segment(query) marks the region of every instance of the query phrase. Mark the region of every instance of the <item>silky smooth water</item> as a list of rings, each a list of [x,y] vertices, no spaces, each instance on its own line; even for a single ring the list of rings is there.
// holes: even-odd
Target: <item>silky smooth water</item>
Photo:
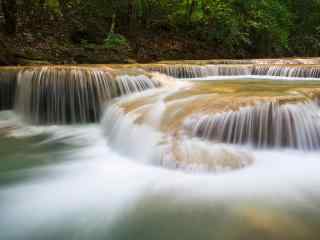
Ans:
[[[220,82],[215,78],[184,80],[168,84],[173,79],[166,79],[165,87],[110,100],[104,109],[104,115],[100,123],[64,125],[30,125],[24,122],[21,112],[0,111],[0,239],[8,240],[79,239],[115,240],[220,239],[290,239],[319,239],[320,215],[320,150],[316,148],[297,148],[285,146],[258,148],[253,144],[231,144],[227,141],[213,141],[186,133],[183,123],[196,113],[201,114],[203,110],[210,110],[213,115],[224,109],[226,102],[232,111],[241,112],[241,101],[268,100],[280,99],[282,104],[295,104],[312,98],[315,111],[307,119],[317,127],[319,115],[316,96],[311,95],[319,86],[318,81],[279,81],[270,77],[269,81],[246,79]],[[182,156],[191,160],[185,164],[203,164],[203,156],[209,156],[209,160],[225,157],[249,156],[250,164],[245,164],[241,168],[217,170],[192,167],[171,166],[170,158],[166,156],[167,164],[160,164],[158,160],[170,151],[165,146],[171,141],[185,151]],[[308,113],[309,109],[306,104],[303,109]],[[127,76],[120,81],[128,82]]]
[[[157,166],[147,165],[136,159],[121,155],[108,147],[99,125],[73,126],[30,127],[21,123],[13,113],[1,113],[2,134],[1,141],[0,226],[0,239],[167,239],[243,239],[247,238],[282,239],[318,239],[320,222],[320,197],[319,152],[302,152],[289,150],[275,151],[252,151],[256,158],[255,165],[242,170],[220,174],[191,173],[167,170]],[[9,130],[10,125],[16,128]]]

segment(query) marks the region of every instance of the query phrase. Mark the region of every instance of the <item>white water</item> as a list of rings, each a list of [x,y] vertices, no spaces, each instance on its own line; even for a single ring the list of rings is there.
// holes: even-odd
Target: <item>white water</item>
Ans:
[[[296,217],[295,213],[300,212],[306,215],[320,217],[319,201],[320,197],[320,170],[319,151],[306,152],[290,150],[256,150],[248,146],[217,145],[189,138],[184,146],[191,152],[195,152],[198,148],[209,148],[219,156],[217,149],[230,149],[236,153],[242,151],[251,155],[254,160],[252,165],[239,170],[214,173],[191,168],[170,170],[153,161],[163,149],[159,143],[162,139],[161,133],[154,131],[165,108],[164,100],[160,98],[156,103],[156,112],[149,114],[147,120],[155,125],[147,125],[134,126],[131,120],[135,118],[134,111],[128,118],[122,117],[121,111],[116,119],[118,109],[111,105],[107,111],[116,113],[104,116],[103,125],[34,127],[25,125],[11,112],[1,113],[0,120],[1,129],[10,129],[7,134],[9,138],[18,139],[45,134],[49,134],[46,138],[32,147],[36,148],[40,146],[51,146],[57,143],[67,144],[73,146],[56,154],[53,149],[40,157],[53,164],[0,173],[0,179],[9,177],[18,178],[28,176],[22,181],[17,181],[9,184],[0,182],[0,239],[28,240],[47,239],[93,239],[122,240],[195,239],[237,239],[245,237],[256,229],[256,224],[261,223],[263,231],[275,234],[275,239],[288,239],[292,236],[302,239],[311,239],[308,234],[320,234],[306,223],[313,220]],[[280,228],[280,232],[268,223],[268,216]],[[246,215],[248,210],[257,211],[257,218]],[[62,161],[54,163],[56,156]],[[154,91],[145,94],[154,95]],[[319,220],[313,224],[318,225]]]
[[[115,76],[113,70],[108,68],[93,68],[51,67],[36,67],[38,68],[24,69],[17,74],[17,91],[15,99],[15,110],[21,114],[29,122],[37,124],[50,124],[83,123],[99,121],[104,103],[109,101],[114,98],[124,95],[145,90],[147,89],[160,87],[162,83],[155,78],[143,75],[133,76],[125,75]],[[9,93],[9,99],[15,95]]]
[[[318,65],[302,65],[304,64],[296,65],[278,65],[282,63],[280,61],[276,64],[270,65],[270,63],[264,63],[259,65],[255,64],[244,65],[216,64],[199,65],[191,64],[158,64],[144,67],[146,70],[151,71],[159,72],[176,78],[196,78],[221,77],[219,76],[226,77],[234,76],[238,77],[249,76],[254,76],[256,80],[258,76],[277,76],[287,78],[312,78],[319,79],[320,75],[320,70]]]
[[[315,78],[295,77],[272,76],[262,75],[240,75],[236,76],[213,76],[197,78],[183,78],[180,80],[191,81],[205,81],[224,80],[265,80],[284,81],[304,81],[309,80],[314,81],[318,81],[320,80],[319,78]]]
[[[259,205],[258,209],[267,206],[278,208],[287,209],[299,207],[305,211],[319,212],[317,200],[320,195],[320,171],[319,152],[306,153],[286,150],[280,151],[257,151],[250,149],[256,160],[253,165],[242,170],[215,175],[209,174],[189,174],[178,171],[173,171],[142,163],[140,157],[129,157],[118,153],[119,148],[110,149],[106,143],[99,125],[94,125],[83,127],[26,127],[22,126],[12,132],[12,136],[23,137],[23,131],[28,137],[32,131],[35,135],[46,132],[51,136],[40,144],[49,144],[55,142],[65,142],[81,148],[63,152],[63,160],[73,160],[52,166],[35,168],[9,173],[17,175],[29,174],[33,177],[27,181],[11,185],[4,185],[0,187],[0,224],[1,228],[0,239],[118,239],[113,237],[113,229],[122,218],[135,218],[131,211],[141,204],[146,206],[140,210],[147,215],[150,207],[164,209],[164,219],[179,229],[179,223],[170,221],[170,211],[174,211],[176,205],[183,205],[180,214],[187,214],[191,207],[195,209],[192,216],[202,216],[202,211],[213,214],[221,204],[236,217],[237,209],[249,201]],[[145,136],[138,138],[130,138],[122,144],[129,144],[132,148],[139,147]],[[143,228],[146,236],[156,236],[161,233],[148,233],[148,228]],[[195,221],[194,225],[202,231],[204,227]],[[131,229],[130,226],[122,225],[123,229]],[[179,233],[169,232],[169,236],[174,236]],[[219,222],[219,215],[215,215],[215,220]],[[309,196],[317,196],[316,200]],[[152,206],[148,206],[150,200]]]
[[[217,114],[193,116],[186,123],[186,127],[192,130],[192,135],[208,139],[237,144],[252,144],[260,148],[269,146],[276,147],[288,147],[306,150],[320,149],[320,109],[317,103],[313,102],[307,103],[300,103],[280,105],[276,103],[270,103],[258,104],[253,107],[246,107],[242,108],[238,111],[225,112]]]
[[[159,64],[161,65],[147,66],[146,70],[158,72],[177,78],[193,78],[197,77],[218,76],[229,76],[246,75],[250,75],[252,67],[251,66],[241,65],[238,66],[234,65],[202,65],[204,66],[199,65],[179,64],[175,64],[165,65]]]

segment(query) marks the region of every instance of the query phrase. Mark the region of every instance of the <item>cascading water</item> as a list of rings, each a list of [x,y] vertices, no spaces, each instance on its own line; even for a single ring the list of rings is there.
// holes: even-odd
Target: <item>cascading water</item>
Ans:
[[[244,65],[205,65],[201,66],[201,65],[176,64],[170,65],[159,64],[145,67],[146,70],[159,72],[176,78],[196,78],[212,76],[231,76],[246,75],[250,75],[251,71],[251,67]]]
[[[159,87],[161,83],[155,79],[150,78],[146,76],[115,76],[111,69],[95,68],[81,68],[43,67],[37,68],[25,69],[19,72],[17,83],[17,92],[15,104],[15,110],[21,114],[29,121],[37,124],[64,123],[76,123],[95,122],[100,120],[101,110],[106,101],[119,96],[151,88]]]
[[[197,89],[196,85],[187,85],[177,89],[146,92],[138,96],[131,96],[115,102],[113,106],[107,109],[102,124],[110,145],[126,155],[134,156],[145,161],[170,168],[187,169],[201,169],[211,172],[219,172],[219,169],[240,169],[251,164],[255,161],[249,154],[242,151],[234,151],[221,146],[214,149],[208,144],[188,139],[185,134],[206,139],[211,139],[218,143],[229,143],[241,145],[250,144],[259,148],[289,148],[307,150],[320,150],[320,110],[312,94],[307,98],[308,92],[317,90],[312,86],[306,89],[300,88],[304,85],[274,85],[269,88],[274,92],[269,93],[267,88],[262,84],[260,90],[257,82],[250,92],[247,88],[237,90],[237,86],[233,83],[215,83],[207,86],[213,86],[213,91]],[[227,110],[241,108],[237,111]],[[279,96],[274,93],[280,90]],[[308,103],[302,103],[305,101],[313,101]],[[256,92],[263,91],[262,95]],[[139,136],[145,136],[139,140]],[[296,91],[301,91],[301,95]]]
[[[270,58],[272,59],[224,59],[202,60],[195,60],[173,61],[163,61],[159,63],[164,64],[172,64],[170,65],[177,64],[198,64],[204,65],[202,64],[207,64],[222,65],[220,64],[229,65],[255,65],[253,64],[259,65],[263,64],[276,65],[304,65],[308,64],[311,65],[316,65],[320,64],[320,58],[284,58],[280,59],[274,58]]]
[[[320,149],[320,109],[317,103],[285,104],[281,105],[278,103],[263,103],[255,106],[242,108],[238,111],[225,112],[209,115],[195,116],[187,120],[185,124],[187,129],[190,129],[191,135],[215,141],[236,144],[251,144],[259,148],[276,147],[287,147],[308,150],[313,150]]]
[[[273,65],[275,66],[269,65],[256,65],[258,66],[254,66],[252,71],[252,75],[273,76],[291,77],[310,78],[320,78],[320,67],[318,66],[288,66],[279,66]]]
[[[116,85],[117,83],[119,90],[120,88],[120,96],[143,91],[149,89],[156,88],[161,86],[161,84],[159,81],[155,80],[143,75],[137,76],[121,75],[116,78]]]
[[[210,79],[215,77],[242,79],[254,79],[266,77],[281,77],[280,80],[295,80],[308,78],[312,79],[316,79],[320,78],[320,67],[317,65],[296,65],[292,64],[284,65],[279,65],[275,64],[271,65],[268,60],[265,64],[254,64],[254,62],[249,65],[244,64],[232,65],[226,64],[222,65],[206,64],[202,63],[202,65],[190,64],[158,64],[145,66],[141,67],[149,71],[159,72],[176,78],[189,79],[196,79],[205,80],[206,77]]]
[[[252,239],[291,240],[318,239],[320,222],[320,177],[319,173],[320,129],[320,109],[317,99],[320,95],[319,81],[295,81],[291,77],[289,82],[274,80],[273,76],[265,80],[201,81],[208,70],[202,69],[194,74],[190,68],[170,75],[178,77],[200,77],[199,81],[190,81],[171,78],[162,74],[146,72],[147,65],[136,65],[130,68],[125,66],[51,67],[26,67],[19,70],[18,77],[10,80],[17,88],[14,111],[0,111],[0,239],[16,240],[69,239],[123,240],[204,239]],[[99,120],[103,110],[102,124],[49,125],[61,123],[81,123]],[[236,74],[231,65],[228,70],[212,70],[212,74]],[[31,127],[24,119],[31,121]]]

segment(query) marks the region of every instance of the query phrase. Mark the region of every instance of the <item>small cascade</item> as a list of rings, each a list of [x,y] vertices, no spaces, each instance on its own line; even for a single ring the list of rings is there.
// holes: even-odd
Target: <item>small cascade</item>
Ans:
[[[208,77],[229,76],[239,76],[249,78],[256,76],[272,76],[279,77],[302,78],[320,78],[320,66],[316,65],[302,65],[286,64],[288,65],[280,64],[274,64],[270,61],[272,63],[260,64],[261,63],[248,65],[242,64],[235,65],[229,64],[209,64],[205,65],[189,64],[159,64],[142,67],[149,71],[159,72],[175,78],[204,78]]]
[[[143,91],[149,89],[160,87],[161,87],[161,82],[143,75],[135,76],[123,75],[121,76],[116,77],[116,82],[120,91],[120,95],[124,95]]]
[[[268,65],[257,65],[255,66],[254,66],[252,71],[252,75],[275,76],[288,77],[292,77],[299,78],[297,77],[304,78],[320,78],[320,67],[318,66],[298,66]]]
[[[16,71],[8,70],[0,70],[0,111],[3,110],[9,110],[13,108],[15,95],[16,87],[17,72]]]
[[[274,64],[283,65],[289,65],[308,64],[318,64],[320,63],[320,59],[318,58],[288,58],[278,59],[274,58],[276,59],[255,59],[251,60],[251,63],[256,64],[265,64],[272,65],[270,64],[276,65]]]
[[[169,76],[177,78],[195,78],[200,77],[207,76],[208,73],[206,68],[204,66],[196,65],[178,64],[168,65],[164,65],[160,64],[162,65],[158,65],[150,66],[146,67],[147,70],[157,72],[168,75]],[[215,72],[211,74],[217,74],[219,73]]]
[[[280,105],[279,103],[262,103],[252,107],[246,107],[242,108],[238,111],[233,111],[215,114],[201,115],[194,116],[188,119],[185,123],[185,128],[190,131],[192,135],[213,141],[236,144],[249,144],[259,148],[276,147],[286,147],[305,150],[313,150],[320,149],[320,107],[314,102],[309,103],[289,104]]]
[[[48,124],[53,123],[57,124],[95,122],[100,119],[102,106],[109,100],[113,98],[134,92],[146,90],[146,89],[159,87],[161,84],[158,80],[144,76],[116,76],[112,70],[105,68],[86,68],[64,67],[43,67],[39,68],[27,68],[19,72],[17,83],[17,93],[15,105],[15,110],[23,116],[29,121],[36,124]]]
[[[196,138],[190,138],[181,134],[183,125],[179,124],[168,128],[163,128],[164,122],[169,121],[171,126],[174,121],[178,120],[178,116],[170,111],[168,103],[165,100],[174,93],[161,90],[148,91],[138,95],[130,95],[112,102],[107,107],[101,122],[103,131],[109,145],[123,155],[135,158],[144,163],[161,166],[170,169],[177,169],[186,171],[219,173],[228,171],[241,169],[254,163],[254,157],[245,151],[222,144],[213,148],[212,144]],[[182,107],[180,108],[175,108],[176,111],[183,110],[184,101],[178,100],[174,101]]]
[[[228,171],[241,169],[252,164],[254,160],[253,156],[247,152],[239,149],[232,149],[231,147],[222,145],[214,146],[198,139],[179,138],[178,135],[168,135],[155,126],[151,126],[147,119],[142,124],[138,119],[144,111],[144,106],[130,112],[126,112],[118,106],[119,102],[113,105],[109,105],[104,115],[102,122],[102,126],[109,145],[125,156],[133,157],[144,163],[156,165],[171,169],[177,169],[186,171],[219,173]]]
[[[156,65],[145,67],[146,70],[158,72],[177,78],[196,78],[214,76],[230,76],[247,75],[251,75],[251,67],[246,65],[202,65],[180,64],[160,64]]]

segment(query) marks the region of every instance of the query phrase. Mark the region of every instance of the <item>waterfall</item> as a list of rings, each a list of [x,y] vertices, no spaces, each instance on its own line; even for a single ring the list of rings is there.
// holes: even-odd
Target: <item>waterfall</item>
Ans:
[[[103,131],[109,145],[125,156],[133,157],[144,163],[161,166],[170,169],[179,169],[185,171],[196,171],[216,173],[240,169],[252,164],[254,161],[254,157],[246,151],[242,149],[235,149],[227,145],[222,144],[214,146],[205,141],[195,138],[190,138],[179,133],[183,133],[183,125],[178,123],[175,127],[167,128],[163,128],[163,124],[167,125],[172,125],[174,121],[178,120],[177,112],[172,113],[170,109],[170,103],[166,102],[169,96],[173,96],[177,90],[165,89],[158,89],[138,94],[130,95],[112,102],[107,107],[101,122]],[[173,108],[177,111],[183,110],[187,103],[180,100],[172,100],[179,105]],[[168,121],[168,124],[164,123]]]
[[[19,72],[17,83],[17,90],[15,106],[15,110],[23,116],[29,121],[33,123],[47,124],[54,123],[62,124],[67,123],[77,123],[94,122],[99,120],[101,115],[101,109],[105,102],[113,98],[126,94],[151,88],[159,87],[161,84],[158,80],[144,76],[116,76],[112,70],[105,68],[87,68],[65,67],[43,67],[39,68],[27,68]]]
[[[310,103],[288,104],[281,105],[278,103],[262,103],[252,107],[246,107],[242,108],[238,111],[233,111],[214,114],[198,115],[189,118],[185,123],[185,128],[191,131],[191,135],[215,141],[236,144],[251,144],[258,148],[275,147],[286,147],[305,150],[311,150],[320,149],[320,107],[314,102],[308,102]]]
[[[149,124],[148,117],[141,122],[138,120],[142,115],[146,114],[144,104],[138,108],[128,112],[121,108],[121,102],[117,101],[112,105],[109,105],[104,115],[102,122],[102,127],[109,145],[111,146],[124,156],[133,157],[144,163],[161,166],[170,169],[178,169],[186,171],[196,171],[216,173],[240,169],[250,165],[254,162],[254,157],[246,151],[238,149],[233,149],[228,146],[220,145],[214,146],[198,139],[179,138],[177,133],[175,137],[156,127]],[[160,118],[165,116],[163,114]]]
[[[293,77],[312,78],[320,78],[320,67],[318,66],[291,66],[261,65],[257,65],[255,66],[254,66],[252,71],[252,75],[275,76],[288,77]]]
[[[320,67],[317,65],[302,65],[298,66],[293,64],[289,65],[278,64],[271,65],[267,62],[269,64],[253,64],[249,65],[241,64],[236,65],[228,64],[220,64],[216,65],[212,64],[205,65],[187,64],[159,64],[142,67],[149,71],[153,71],[158,72],[177,78],[203,78],[217,76],[240,76],[250,78],[253,76],[276,76],[281,77],[304,78],[320,78]]]
[[[134,76],[124,75],[116,77],[116,82],[120,91],[120,95],[124,95],[143,91],[148,89],[160,87],[161,85],[160,81],[156,81],[144,75]]]
[[[283,65],[290,65],[309,64],[319,64],[320,62],[320,58],[286,58],[282,59],[255,59],[251,60],[251,63],[256,64],[271,64],[276,65],[274,64]]]
[[[0,72],[0,111],[3,110],[8,110],[13,108],[14,103],[14,99],[16,88],[16,83],[17,73],[16,71],[8,70],[3,70],[1,71]]]
[[[144,67],[146,70],[158,72],[177,78],[196,78],[212,76],[230,76],[247,75],[251,75],[251,67],[246,65],[201,65],[179,64],[174,64],[170,65],[166,64],[160,64],[154,65]]]
[[[178,78],[187,78],[204,80],[206,76],[234,76],[229,79],[240,78],[246,79],[255,78],[259,78],[256,76],[270,76],[274,81],[275,76],[282,76],[286,77],[290,80],[300,77],[302,80],[306,78],[320,78],[320,69],[317,65],[291,66],[277,65],[216,65],[211,64],[207,65],[199,64],[195,65],[185,63],[181,64],[163,64],[141,65],[131,69],[120,70],[116,68],[112,69],[107,67],[70,67],[64,66],[42,67],[6,68],[0,70],[0,109],[4,110],[13,108],[27,120],[34,123],[73,123],[94,122],[99,120],[101,115],[101,106],[109,100],[123,95],[171,84],[176,86],[177,82],[172,78],[168,77],[168,75]],[[140,68],[153,72],[148,74]]]

